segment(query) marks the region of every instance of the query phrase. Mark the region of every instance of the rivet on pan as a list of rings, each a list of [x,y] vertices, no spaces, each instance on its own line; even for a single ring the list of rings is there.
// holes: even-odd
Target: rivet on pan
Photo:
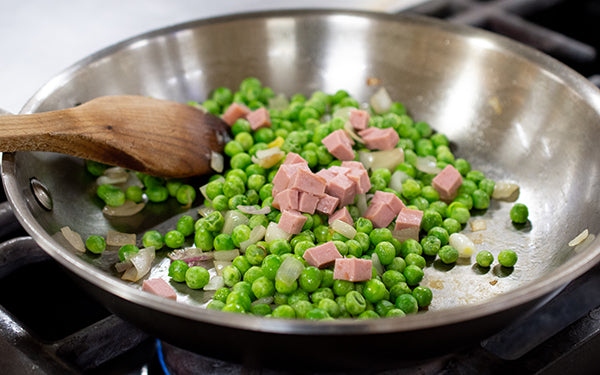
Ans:
[[[53,204],[51,196],[46,186],[34,177],[30,179],[30,185],[33,193],[38,203],[46,210],[51,211],[53,207]]]

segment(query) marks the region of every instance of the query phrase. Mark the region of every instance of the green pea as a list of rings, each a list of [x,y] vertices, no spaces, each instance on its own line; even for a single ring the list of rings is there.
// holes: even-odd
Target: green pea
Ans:
[[[385,286],[388,290],[396,284],[400,282],[405,282],[405,278],[403,274],[399,271],[391,269],[389,269],[383,273],[381,278]]]
[[[236,120],[231,129],[232,133],[235,135],[237,135],[244,132],[248,133],[251,131],[251,127],[248,121],[245,119],[239,118],[241,119]]]
[[[213,297],[214,300],[217,300],[222,302],[225,303],[227,299],[227,297],[231,291],[228,287],[222,287],[218,289],[217,289],[214,294]]]
[[[287,305],[280,305],[275,308],[272,312],[272,316],[276,318],[281,318],[292,319],[296,317],[296,315],[295,311],[291,306]]]
[[[448,205],[445,202],[441,201],[433,201],[435,202],[431,202],[428,208],[432,210],[437,211],[442,217],[446,217],[447,215],[447,209]]]
[[[239,313],[244,313],[246,312],[245,308],[241,305],[236,303],[227,303],[229,304],[225,304],[221,311]]]
[[[199,229],[195,231],[194,239],[194,243],[196,247],[202,250],[207,251],[212,250],[214,246],[214,240],[213,236],[209,230],[203,229]]]
[[[454,263],[458,260],[459,254],[458,250],[452,246],[448,245],[444,245],[446,246],[441,247],[439,251],[438,250],[438,255],[441,261],[446,264],[450,264]]]
[[[105,240],[102,236],[96,235],[90,235],[86,240],[85,245],[86,243],[86,248],[91,252],[95,254],[99,254],[103,252],[106,248],[106,244]]]
[[[461,204],[466,208],[469,210],[473,208],[473,198],[468,194],[459,194],[454,200],[453,202],[456,202]]]
[[[90,160],[86,160],[85,162],[86,170],[91,174],[94,176],[98,177],[103,175],[106,170],[107,169],[111,167],[109,165],[94,161]]]
[[[407,284],[412,286],[417,285],[420,283],[423,278],[424,274],[423,269],[413,264],[411,264],[406,266],[403,272],[404,277],[405,276]]]
[[[381,241],[376,245],[374,250],[383,266],[390,264],[395,256],[395,249],[391,242],[385,241]]]
[[[193,266],[188,269],[185,274],[185,281],[187,286],[192,289],[200,289],[207,285],[209,281],[210,277],[209,272],[203,267],[197,266]]]
[[[232,264],[234,267],[238,268],[238,269],[243,276],[248,270],[251,266],[251,265],[246,258],[242,255],[238,255],[237,257],[233,259]]]
[[[406,264],[409,265],[415,265],[422,269],[424,269],[426,265],[426,261],[424,257],[423,256],[412,253],[413,254],[408,254],[406,258],[405,259]]]
[[[423,249],[421,244],[417,241],[413,239],[407,239],[402,243],[401,250],[401,255],[405,258],[408,254],[413,253],[415,253],[419,255],[423,253]]]
[[[177,232],[178,231],[185,236],[188,236],[192,234],[194,230],[194,220],[191,216],[187,215],[183,215],[185,216],[180,217],[176,225]]]
[[[480,190],[484,191],[490,197],[493,193],[495,185],[494,181],[490,179],[484,178],[484,179],[480,181],[478,186]]]
[[[149,231],[145,232],[142,238],[142,242],[144,247],[154,247],[156,251],[157,250],[161,249],[164,245],[164,239],[163,235],[159,232],[155,230],[151,230],[153,231]]]
[[[386,317],[402,317],[407,315],[401,310],[397,308],[393,308],[389,310],[388,311],[385,316]]]
[[[371,241],[369,235],[365,233],[359,232],[355,235],[355,236],[353,240],[354,241],[358,242],[363,252],[368,251],[371,245]],[[393,238],[389,241],[393,243],[394,243]]]
[[[390,242],[393,238],[392,234],[390,230],[386,228],[375,228],[377,229],[373,229],[369,235],[370,240],[373,245],[377,245],[379,242],[386,241]]]
[[[276,239],[269,242],[269,250],[271,254],[280,255],[287,253],[291,253],[292,249],[290,244],[287,240],[283,239]]]
[[[436,226],[441,226],[443,221],[441,214],[434,210],[430,209],[425,209],[423,215],[421,222],[421,229],[427,232],[432,228]]]
[[[340,316],[341,312],[341,310],[339,306],[333,299],[328,298],[324,298],[319,301],[318,305],[317,305],[319,309],[322,309],[326,311],[332,318],[336,318]]]
[[[301,300],[294,303],[290,305],[294,310],[297,318],[303,319],[306,318],[307,313],[314,308],[312,303],[308,301]]]
[[[247,282],[251,284],[257,279],[264,276],[264,274],[262,270],[259,266],[253,265],[252,265],[243,273],[242,280]],[[236,268],[240,269],[240,266]]]
[[[172,281],[180,282],[184,282],[186,273],[189,268],[188,264],[186,263],[182,260],[175,260],[169,265],[168,276],[170,277],[174,280]]]
[[[277,292],[284,294],[289,294],[298,289],[298,282],[299,281],[295,280],[290,283],[287,283],[277,279],[275,281],[275,288]]]
[[[360,315],[366,308],[367,304],[364,296],[357,291],[354,290],[349,292],[346,296],[345,305],[346,309],[351,315],[356,316]]]
[[[172,230],[172,231],[167,232],[164,237],[164,241],[167,246],[173,249],[176,249],[182,247],[185,241],[185,236],[180,232],[176,230]]]
[[[139,203],[143,201],[143,191],[141,187],[136,185],[132,185],[127,188],[125,192],[126,199],[132,201],[136,203]]]
[[[138,253],[140,249],[137,246],[129,244],[121,246],[118,252],[119,259],[121,262],[125,261],[134,255]]]
[[[447,231],[448,235],[455,233],[458,233],[462,229],[461,224],[455,219],[451,218],[447,218],[442,222],[442,227]]]
[[[449,209],[449,217],[454,219],[460,223],[461,224],[466,224],[468,221],[470,217],[470,213],[468,209],[463,206],[457,206],[459,207],[455,207],[451,212]]]
[[[363,254],[363,248],[359,242],[355,240],[350,240],[346,241],[346,244],[348,251],[347,255],[350,255],[356,257],[361,257]]]
[[[396,307],[401,310],[406,314],[415,314],[418,310],[418,302],[415,297],[411,294],[402,294],[397,297],[395,303]]]
[[[366,300],[372,303],[375,303],[383,299],[387,291],[385,286],[383,282],[377,279],[371,279],[366,282],[363,290],[363,294]]]
[[[241,281],[241,276],[242,278],[241,272],[237,268],[232,265],[229,265],[224,267],[222,271],[222,275],[224,280],[224,284],[231,287],[232,286],[238,282]]]
[[[234,196],[229,198],[228,207],[230,210],[236,210],[238,206],[242,205],[243,206],[249,205],[248,198],[243,194],[239,194]]]
[[[528,214],[529,216],[528,208],[525,204],[519,203],[515,203],[517,204],[514,204],[510,211],[510,217],[512,221],[513,222],[519,224],[523,224],[527,222],[528,220]]]
[[[233,230],[231,236],[233,243],[236,248],[241,246],[240,245],[241,243],[248,240],[250,236],[251,230],[251,229],[248,225],[244,225],[243,224],[236,226]]]
[[[256,279],[252,284],[252,291],[258,299],[266,297],[270,297],[274,295],[275,291],[275,287],[272,280],[267,279],[267,278],[263,276]]]
[[[332,289],[328,287],[320,287],[320,288],[313,292],[311,296],[311,299],[314,304],[319,304],[320,300],[325,298],[334,299],[335,297],[334,293]]]
[[[362,217],[355,221],[354,225],[358,233],[359,232],[369,234],[373,229],[373,225],[371,221],[369,219]]]
[[[225,303],[221,301],[216,300],[212,300],[207,304],[206,308],[212,310],[222,310],[225,305]]]
[[[247,292],[239,291],[231,291],[227,297],[226,301],[226,305],[233,304],[237,304],[241,306],[242,306],[243,310],[248,312],[251,308],[251,299]]]
[[[473,201],[473,207],[476,209],[481,209],[479,210],[487,209],[490,203],[490,196],[485,191],[478,189],[473,192],[471,196]]]
[[[387,265],[386,269],[389,270],[394,270],[399,272],[403,272],[406,266],[406,264],[405,260],[401,257],[396,256],[392,261],[391,264]]]
[[[432,236],[437,238],[441,241],[441,246],[448,244],[449,240],[449,235],[448,231],[444,228],[440,226],[435,226],[428,231],[428,236]]]
[[[502,266],[507,267],[513,267],[516,263],[518,259],[517,253],[510,249],[506,249],[501,251],[498,255],[498,261]]]
[[[344,296],[348,294],[349,292],[354,290],[354,283],[350,281],[342,280],[334,280],[333,283],[333,291],[336,296]]]
[[[272,254],[268,254],[264,259],[262,263],[261,267],[265,276],[270,280],[274,280],[277,272],[283,260],[278,255]]]
[[[391,287],[389,291],[389,297],[390,301],[394,301],[395,302],[398,296],[404,294],[411,294],[412,292],[411,288],[410,288],[406,282],[398,282]]]
[[[164,186],[148,186],[146,189],[146,194],[148,198],[149,201],[157,203],[163,202],[167,200],[169,196],[169,194],[168,189]]]
[[[235,249],[235,248],[231,235],[224,233],[222,233],[214,237],[213,245],[215,250],[231,250]]]
[[[315,246],[314,242],[308,241],[300,241],[299,243],[298,241],[294,247],[294,254],[295,254],[302,257],[304,254],[306,250]]]
[[[194,201],[196,197],[196,192],[194,188],[190,185],[184,184],[182,184],[178,189],[176,193],[176,200],[177,200],[179,204],[186,206],[191,206]]]
[[[250,312],[254,315],[261,316],[265,316],[272,313],[272,311],[271,307],[267,304],[262,303],[252,304]]]
[[[466,174],[466,178],[473,181],[477,184],[479,184],[484,178],[485,180],[485,175],[480,171],[472,170]]]
[[[218,195],[213,199],[212,204],[214,209],[218,211],[224,211],[228,210],[229,205],[228,207],[229,202],[228,198],[223,195]]]
[[[98,197],[104,201],[106,205],[114,207],[120,206],[124,203],[126,198],[124,192],[119,188],[115,186],[108,184],[103,184],[98,187],[97,192]]]
[[[247,247],[244,257],[245,256],[246,257],[248,261],[251,265],[260,266],[262,262],[266,255],[266,250],[260,247],[255,244],[253,244]]]
[[[485,268],[489,267],[492,263],[494,259],[493,255],[489,251],[483,250],[477,253],[476,257],[476,261],[478,265]]]
[[[392,302],[391,302],[385,299],[378,301],[375,306],[375,312],[380,316],[386,316],[389,311],[390,310],[396,307],[395,306]]]
[[[317,290],[320,286],[323,276],[320,270],[314,266],[310,266],[304,268],[301,273],[298,280],[299,281],[299,285],[301,289],[307,292],[313,292]]]

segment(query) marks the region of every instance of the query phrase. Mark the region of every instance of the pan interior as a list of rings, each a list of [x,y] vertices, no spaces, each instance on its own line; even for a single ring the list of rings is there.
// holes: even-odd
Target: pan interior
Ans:
[[[512,272],[497,266],[485,272],[468,263],[451,267],[435,262],[427,267],[424,283],[434,289],[433,311],[478,303],[503,293],[529,288],[559,274],[568,283],[574,270],[586,267],[582,259],[595,259],[600,218],[597,189],[600,184],[599,111],[600,95],[575,72],[529,49],[479,31],[419,18],[347,13],[309,12],[232,18],[183,25],[144,35],[111,47],[71,67],[42,88],[25,106],[22,113],[39,112],[70,107],[104,94],[138,94],[184,102],[189,100],[204,101],[215,87],[225,86],[235,90],[243,78],[254,76],[278,93],[289,95],[299,92],[307,95],[316,90],[332,93],[343,88],[364,103],[380,86],[367,86],[368,78],[378,78],[394,100],[402,102],[416,121],[424,121],[450,138],[455,155],[471,161],[472,167],[494,180],[520,184],[520,201],[529,205],[530,223],[516,228],[508,218],[512,203],[495,201],[479,218],[487,222],[487,230],[468,234],[478,244],[478,250],[490,250],[495,256],[505,248],[515,249],[520,259]],[[76,256],[56,245],[53,235],[66,224],[82,235],[104,234],[110,229],[139,235],[152,228],[166,232],[183,212],[177,204],[148,205],[143,213],[126,219],[109,219],[102,214],[92,177],[85,172],[82,160],[50,153],[22,152],[5,156],[2,173],[11,175],[18,187],[18,196],[11,194],[12,203],[23,208],[24,221],[36,239],[45,239],[54,256],[65,259],[74,268],[98,278],[119,277],[112,265],[116,262],[116,252],[106,252],[100,257],[87,254]],[[33,176],[44,184],[52,196],[54,208],[49,212],[38,205],[28,187]],[[200,306],[211,296],[182,287],[179,293],[181,302]],[[579,247],[570,247],[567,243],[586,228],[591,236]],[[151,276],[161,276],[167,272],[168,261],[158,259]]]

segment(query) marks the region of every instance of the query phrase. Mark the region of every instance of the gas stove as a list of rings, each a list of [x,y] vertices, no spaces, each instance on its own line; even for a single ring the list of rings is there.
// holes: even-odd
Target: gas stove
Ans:
[[[18,224],[6,202],[0,204],[0,305],[0,367],[3,374],[175,374],[198,373],[223,374],[258,374],[305,373],[292,369],[257,368],[248,363],[233,363],[188,352],[158,340],[112,314],[81,290],[63,269],[40,249]],[[450,348],[445,356],[371,373],[386,374],[562,374],[566,373],[591,374],[599,372],[596,359],[600,354],[600,265],[565,287],[539,308],[500,332],[475,345],[455,351]],[[600,3],[592,0],[432,0],[419,2],[402,12],[426,15],[485,29],[525,43],[558,59],[599,85],[600,81],[600,35],[595,24],[600,17]],[[6,200],[2,192],[0,201]],[[306,373],[319,374],[319,370]]]

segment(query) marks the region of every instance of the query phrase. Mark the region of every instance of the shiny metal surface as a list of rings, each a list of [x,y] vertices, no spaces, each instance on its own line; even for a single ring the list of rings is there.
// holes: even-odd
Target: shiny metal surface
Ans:
[[[471,263],[447,267],[435,263],[427,268],[425,283],[434,290],[433,311],[404,318],[361,321],[308,322],[258,318],[203,310],[200,306],[210,297],[200,292],[180,292],[181,302],[168,301],[140,291],[140,285],[122,282],[111,267],[116,260],[116,252],[106,252],[101,258],[71,253],[52,237],[62,226],[69,225],[85,237],[113,229],[141,234],[151,228],[168,229],[182,212],[175,206],[147,206],[145,213],[126,220],[107,220],[94,197],[93,179],[84,173],[82,161],[61,155],[42,153],[19,153],[3,155],[2,172],[5,189],[21,223],[51,256],[90,284],[137,307],[151,309],[195,326],[207,325],[258,332],[303,335],[345,335],[398,334],[464,323],[504,312],[540,299],[591,268],[600,258],[599,243],[600,213],[597,189],[600,184],[600,148],[596,147],[600,125],[600,92],[586,80],[563,65],[531,49],[486,32],[424,18],[355,12],[301,11],[235,16],[190,23],[152,32],[118,44],[77,63],[44,86],[22,109],[26,113],[66,108],[104,94],[140,94],[179,101],[202,100],[217,86],[236,87],[244,77],[255,76],[279,93],[346,90],[363,102],[377,89],[366,84],[368,77],[378,77],[394,99],[403,102],[416,120],[429,122],[433,128],[448,135],[456,155],[471,161],[472,166],[495,180],[517,182],[521,188],[520,201],[529,205],[531,224],[515,229],[507,215],[512,204],[496,201],[482,217],[487,220],[487,230],[470,234],[480,249],[487,249],[496,255],[504,248],[514,248],[520,260],[512,273],[496,267],[483,275]],[[55,203],[51,212],[37,205],[28,184],[33,176],[46,186]],[[568,242],[586,228],[592,235],[578,247],[568,247]],[[164,275],[168,262],[158,259],[152,275]]]

